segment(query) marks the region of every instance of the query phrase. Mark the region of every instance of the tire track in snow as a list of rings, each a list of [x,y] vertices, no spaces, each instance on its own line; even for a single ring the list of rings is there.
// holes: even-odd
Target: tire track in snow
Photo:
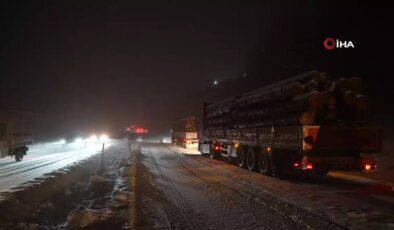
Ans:
[[[173,152],[184,162],[190,162],[192,166],[197,163],[201,166],[193,168],[201,168],[208,172],[225,178],[231,182],[224,183],[214,186],[217,190],[222,192],[231,194],[232,193],[239,194],[245,198],[237,199],[241,206],[243,202],[246,208],[253,212],[259,212],[262,207],[259,205],[261,205],[271,211],[275,212],[283,218],[288,220],[288,213],[283,213],[274,206],[280,205],[272,204],[270,205],[274,207],[269,207],[260,201],[261,194],[264,193],[273,199],[276,199],[281,202],[280,206],[289,206],[289,208],[297,208],[302,213],[291,216],[290,220],[296,225],[303,228],[309,228],[312,227],[302,221],[302,217],[298,215],[302,214],[303,216],[308,215],[312,218],[308,219],[316,219],[320,221],[322,226],[326,228],[337,229],[341,229],[345,228],[330,220],[296,206],[283,200],[267,191],[257,189],[249,184],[241,180],[237,179],[230,175],[219,171],[215,168],[208,164],[195,158],[187,157],[175,151],[171,147],[166,146],[162,148],[166,148]],[[233,197],[239,198],[240,197],[230,195],[230,198]],[[185,168],[189,170],[193,167],[185,167]],[[248,207],[248,204],[253,204],[251,205],[255,207]],[[244,201],[248,199],[252,201],[246,202]],[[259,202],[253,202],[255,198]],[[198,173],[194,175],[199,176]],[[203,180],[205,178],[199,177]],[[287,225],[284,226],[288,229]]]

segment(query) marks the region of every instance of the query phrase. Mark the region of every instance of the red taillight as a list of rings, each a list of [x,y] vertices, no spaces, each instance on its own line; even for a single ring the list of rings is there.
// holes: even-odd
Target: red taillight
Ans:
[[[184,139],[184,143],[191,144],[192,143],[190,138],[188,137]]]
[[[215,151],[219,151],[220,149],[220,147],[219,146],[215,146],[214,149]]]
[[[306,167],[306,168],[310,170],[313,169],[313,164],[312,163],[308,163]]]
[[[366,158],[362,158],[361,165],[363,170],[368,171],[376,170],[376,163],[374,159],[370,157],[364,157]]]
[[[297,162],[295,162],[293,165],[293,167],[297,168],[301,165]]]

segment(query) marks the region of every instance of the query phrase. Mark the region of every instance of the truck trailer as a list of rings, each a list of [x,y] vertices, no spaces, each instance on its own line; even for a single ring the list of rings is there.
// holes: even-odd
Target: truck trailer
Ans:
[[[362,94],[362,82],[360,78],[341,79],[334,81],[330,80],[327,74],[316,71],[311,71],[265,87],[214,103],[204,103],[202,129],[199,141],[199,149],[203,155],[209,155],[212,159],[225,158],[236,163],[240,167],[258,171],[268,175],[277,175],[286,171],[307,171],[315,174],[324,175],[330,170],[365,171],[376,170],[376,163],[369,153],[377,153],[381,151],[381,129],[368,123],[366,119],[368,112],[367,98]]]
[[[1,158],[8,156],[13,156],[17,162],[22,160],[24,155],[26,155],[28,149],[28,145],[33,144],[32,127],[32,114],[27,112],[15,111],[0,111],[0,154]]]

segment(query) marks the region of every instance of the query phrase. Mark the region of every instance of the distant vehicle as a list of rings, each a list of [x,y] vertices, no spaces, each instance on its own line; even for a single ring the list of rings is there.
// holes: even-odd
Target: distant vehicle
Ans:
[[[133,125],[127,127],[126,131],[127,133],[128,139],[133,141],[137,139],[138,137],[142,137],[146,135],[148,132],[149,131],[145,128]]]
[[[16,161],[21,161],[26,154],[28,150],[28,145],[33,144],[32,129],[32,114],[27,112],[15,111],[0,111],[0,154],[1,158],[8,156],[14,156]]]
[[[174,120],[173,124],[171,140],[173,144],[176,144],[185,148],[189,146],[195,145],[199,145],[198,144],[199,141],[197,132],[198,128],[198,120],[194,117],[191,117],[187,118]]]
[[[72,132],[74,133],[69,133],[63,136],[63,141],[64,139],[65,143],[73,143],[77,140],[81,138],[81,139],[85,139],[84,138],[85,135],[81,132]]]
[[[365,97],[362,93],[362,82],[360,78],[340,79],[334,82],[329,80],[326,74],[315,71],[311,71],[301,75],[231,98],[204,106],[202,135],[199,144],[199,149],[202,154],[207,154],[212,158],[219,158],[224,157],[234,161],[241,167],[259,171],[264,174],[280,174],[281,172],[298,170],[323,175],[330,170],[369,171],[376,169],[376,163],[371,156],[361,158],[361,153],[377,153],[381,151],[381,128],[368,125],[365,118],[367,106]]]

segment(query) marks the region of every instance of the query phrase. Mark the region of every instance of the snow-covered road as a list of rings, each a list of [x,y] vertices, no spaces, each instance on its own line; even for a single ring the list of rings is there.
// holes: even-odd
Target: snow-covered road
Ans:
[[[136,226],[146,226],[150,223],[161,223],[164,227],[194,229],[257,229],[261,228],[276,229],[301,229],[305,228],[320,229],[355,228],[370,228],[389,229],[394,227],[394,198],[367,181],[344,181],[334,175],[325,177],[313,178],[292,178],[282,179],[263,175],[243,169],[223,161],[215,160],[197,155],[193,151],[166,144],[141,143],[140,150],[135,156],[135,182],[136,205],[135,210],[144,210],[143,214],[138,211],[136,216],[137,222]]]
[[[74,163],[76,163],[100,152],[102,148],[102,142],[85,141],[81,141],[70,143],[64,143],[59,141],[57,142],[39,143],[30,146],[27,154],[21,162],[15,162],[15,158],[8,157],[0,159],[0,192],[21,184],[32,180],[45,174],[62,168]],[[109,141],[105,143],[105,147],[109,147],[112,142]]]
[[[107,148],[104,155],[105,168],[110,171],[102,174],[110,178],[115,175],[122,176],[129,186],[114,186],[115,190],[122,187],[124,194],[129,194],[124,200],[126,205],[122,206],[127,216],[122,216],[130,227],[138,228],[185,229],[390,229],[394,229],[394,195],[392,191],[387,191],[371,180],[350,177],[336,172],[324,177],[299,177],[277,178],[240,168],[223,160],[214,160],[200,155],[196,150],[186,149],[152,140],[130,143],[126,140],[112,141],[105,144]],[[0,191],[22,184],[29,187],[28,181],[80,161],[101,152],[102,143],[81,143],[64,144],[55,142],[33,145],[24,161],[16,163],[12,158],[0,159]],[[89,186],[80,188],[80,176],[75,173],[74,185],[65,188],[74,188],[74,196],[68,196],[69,202],[76,204],[81,202],[80,190],[89,193]],[[82,174],[89,172],[97,173],[93,168],[99,164],[101,158],[94,158],[81,167],[75,167]],[[15,207],[22,208],[29,204],[17,201]],[[40,218],[34,220],[41,224],[48,224]],[[104,203],[98,202],[96,208],[101,210]],[[45,188],[37,186],[37,191],[45,191]],[[59,221],[65,220],[67,216],[62,216]],[[49,201],[53,202],[57,200],[52,197]],[[114,206],[116,211],[121,206]],[[66,194],[62,190],[59,194]]]

